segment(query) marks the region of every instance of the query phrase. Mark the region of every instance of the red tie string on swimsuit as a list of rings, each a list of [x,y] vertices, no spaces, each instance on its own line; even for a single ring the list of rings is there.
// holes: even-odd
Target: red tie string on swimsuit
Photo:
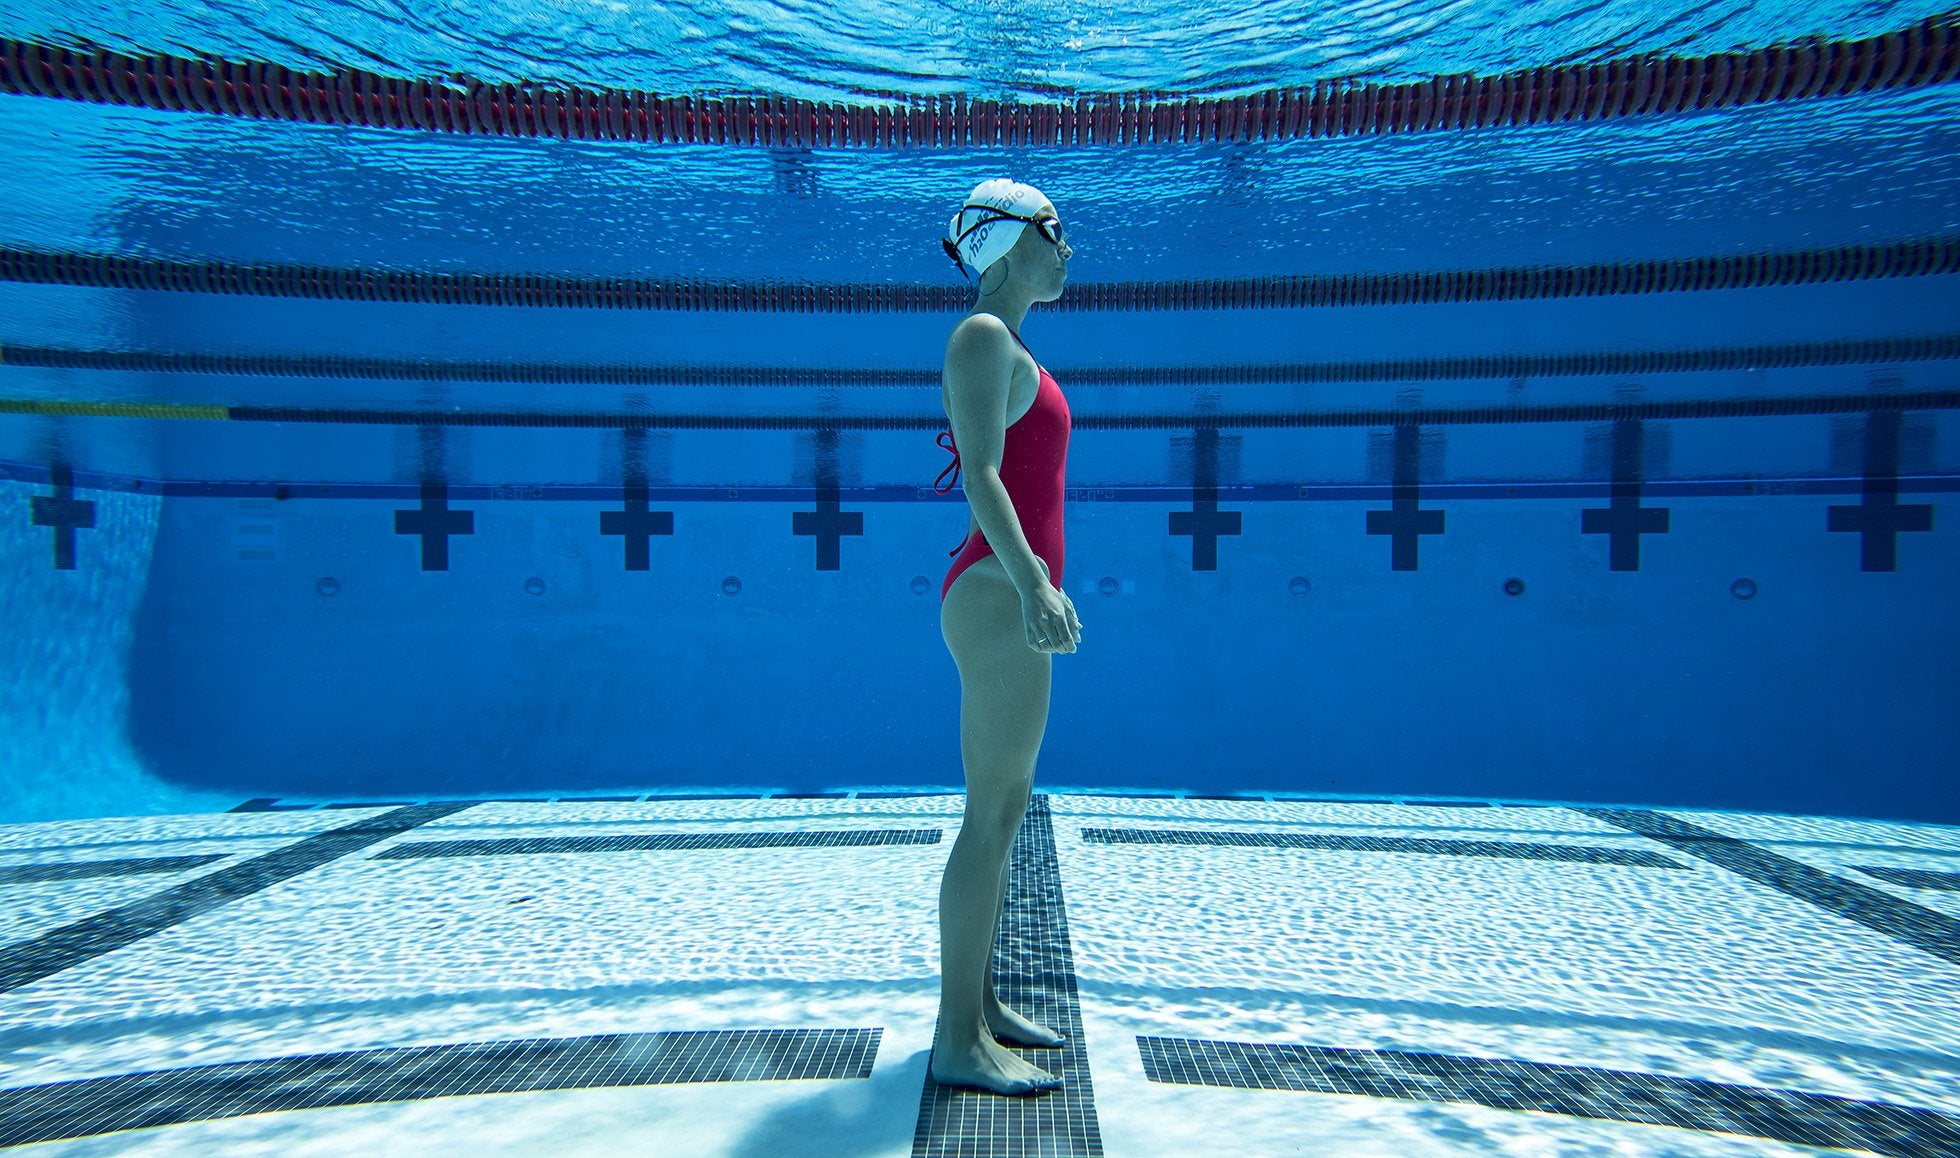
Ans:
[[[949,493],[953,486],[957,485],[960,468],[959,454],[953,442],[952,432],[947,430],[941,432],[936,441],[939,446],[953,454],[953,460],[939,475],[934,488],[936,493]],[[942,487],[938,484],[940,480],[944,480],[949,472],[954,475],[954,482]]]
[[[960,460],[950,429],[941,432],[935,442],[953,455],[953,461],[943,470],[935,481],[935,493],[949,493],[953,486],[957,485],[960,469]],[[957,556],[967,541],[963,539],[959,545],[949,551],[949,556]],[[953,482],[942,488],[939,484],[950,472],[954,477]]]

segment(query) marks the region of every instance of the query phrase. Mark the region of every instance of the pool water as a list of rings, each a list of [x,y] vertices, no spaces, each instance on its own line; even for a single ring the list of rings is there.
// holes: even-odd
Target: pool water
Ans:
[[[1941,509],[1960,480],[1960,21],[1929,5],[974,6],[940,5],[259,6],[16,4],[0,14],[0,1144],[34,1154],[991,1156],[1960,1155],[1959,540]],[[1084,644],[1057,659],[1032,805],[1014,840],[992,975],[1002,1001],[1066,1040],[1019,1052],[1063,1085],[1023,1099],[934,1083],[941,874],[965,816],[961,697],[937,598],[968,495],[938,492],[947,335],[977,299],[941,237],[975,183],[1004,175],[1039,187],[1068,229],[1068,286],[1026,312],[1019,335],[1069,400],[1065,572]]]

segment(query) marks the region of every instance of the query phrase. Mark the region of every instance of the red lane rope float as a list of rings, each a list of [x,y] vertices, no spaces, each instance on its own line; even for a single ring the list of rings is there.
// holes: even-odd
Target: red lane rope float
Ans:
[[[945,286],[563,276],[511,273],[455,273],[165,260],[0,247],[0,281],[247,295],[477,305],[784,313],[955,312],[971,308],[971,289],[962,285]],[[1202,310],[1229,308],[1308,308],[1602,296],[1854,281],[1960,273],[1960,235],[1880,245],[1584,265],[1144,282],[1112,282],[1075,284],[1055,305],[1063,311]]]
[[[301,73],[271,62],[124,54],[0,39],[0,92],[167,110],[417,131],[690,144],[847,148],[1081,147],[1373,135],[1602,120],[1828,97],[1946,83],[1960,76],[1960,19],[1948,13],[1896,31],[1856,40],[1823,40],[1700,57],[1646,56],[1593,64],[1546,66],[1490,76],[1459,74],[1399,85],[1336,79],[1224,99],[1177,98],[1158,93],[1094,93],[1050,103],[1001,102],[954,95],[904,98],[901,105],[843,105],[775,95],[665,96],[642,91],[387,77],[360,70]]]

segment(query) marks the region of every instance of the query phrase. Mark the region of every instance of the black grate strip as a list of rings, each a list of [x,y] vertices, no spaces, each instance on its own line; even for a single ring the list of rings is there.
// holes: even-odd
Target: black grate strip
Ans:
[[[675,278],[658,279],[498,272],[462,273],[156,258],[0,247],[0,281],[236,295],[518,307],[789,313],[963,312],[971,306],[972,287],[897,283],[828,283]],[[1061,312],[1183,311],[1246,308],[1325,308],[1609,296],[1829,283],[1960,273],[1960,236],[1933,236],[1880,244],[1572,265],[1078,283],[1050,307]]]
[[[227,858],[227,853],[166,857],[130,858],[45,864],[31,864],[0,866],[0,885],[157,873],[171,873],[191,870]]]
[[[1001,1096],[982,1090],[942,1086],[927,1073],[911,1155],[915,1158],[1098,1158],[1103,1152],[1083,1032],[1048,796],[1035,794],[1010,852],[1009,883],[993,964],[997,996],[1006,1005],[1066,1036],[1062,1048],[1021,1049],[1002,1042],[1023,1058],[1061,1077],[1062,1088],[1028,1096]]]
[[[180,884],[154,895],[98,913],[19,942],[0,947],[0,992],[10,991],[105,954],[182,923],[240,897],[244,897],[403,832],[474,806],[475,800],[406,807],[367,817]]]
[[[1574,806],[1573,811],[1671,845],[1677,849],[1953,963],[1960,964],[1960,919],[1783,856],[1663,812]]]
[[[1851,866],[1861,872],[1891,883],[1916,888],[1947,891],[1960,891],[1960,872],[1909,869],[1883,866]]]
[[[856,847],[886,845],[939,844],[942,835],[939,829],[909,830],[864,830],[679,833],[587,837],[525,838],[419,841],[397,844],[373,856],[373,860],[410,858],[661,850],[739,849],[801,847]]]
[[[526,1039],[351,1051],[228,1063],[0,1090],[0,1147],[277,1111],[484,1094],[682,1083],[869,1078],[883,1031],[876,1028],[665,1032]]]
[[[1083,828],[1081,837],[1087,842],[1104,843],[1214,845],[1345,851],[1389,852],[1562,861],[1656,868],[1684,868],[1689,867],[1649,850],[1522,842],[1400,837],[1366,837],[1326,834],[1158,829]]]
[[[1137,1043],[1147,1078],[1155,1082],[1248,1089],[1293,1090],[1434,1102],[1454,1102],[1773,1139],[1796,1144],[1915,1158],[1960,1154],[1960,1117],[1932,1110],[1806,1092],[1580,1066],[1436,1054],[1138,1036]]]

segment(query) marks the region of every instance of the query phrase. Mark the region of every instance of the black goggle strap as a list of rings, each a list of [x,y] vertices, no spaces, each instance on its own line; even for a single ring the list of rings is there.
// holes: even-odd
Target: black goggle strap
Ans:
[[[1012,220],[1031,221],[1031,219],[1002,211],[990,206],[974,206],[970,205],[963,207],[961,211],[962,215],[969,209],[983,209],[992,210],[992,216],[984,216],[973,224],[963,229],[956,238],[956,242],[963,241],[966,236],[983,226],[999,220]]]
[[[1025,216],[1008,213],[994,206],[969,204],[961,208],[962,215],[967,209],[979,209],[992,211],[994,216],[984,217],[973,225],[962,230],[954,242],[964,240],[965,236],[981,226],[1000,220],[1014,220],[1032,224],[1048,221],[1059,221],[1059,218],[1044,215],[1040,217]]]
[[[967,204],[960,209],[962,216],[969,208],[990,211],[995,215],[986,217],[961,231],[956,240],[942,239],[942,244],[963,273],[967,272],[963,258],[958,248],[958,241],[964,240],[965,236],[982,226],[998,220],[1014,220],[1036,225],[1042,229],[1043,236],[1052,242],[1056,240],[1040,223],[1050,221],[1060,222],[1058,218],[1043,216],[1038,218],[1008,213],[996,206],[989,205]]]
[[[953,241],[942,238],[942,245],[951,258],[966,276],[971,276],[964,264],[963,258],[958,248]]]

